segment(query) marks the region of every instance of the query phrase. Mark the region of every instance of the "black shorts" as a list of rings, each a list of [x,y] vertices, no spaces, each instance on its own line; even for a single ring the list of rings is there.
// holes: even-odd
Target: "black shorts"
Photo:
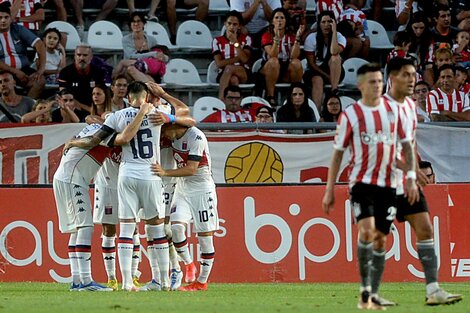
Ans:
[[[394,188],[382,187],[360,183],[353,186],[350,192],[350,196],[352,212],[356,222],[362,219],[374,216],[376,229],[385,234],[389,233],[396,214],[396,191]]]
[[[319,76],[323,78],[318,72],[308,67],[303,76],[303,79],[307,86],[311,86],[311,79],[316,76]],[[324,62],[319,66],[321,70],[329,74],[329,69],[328,62]],[[339,83],[341,83],[344,78],[345,74],[344,68],[341,65],[341,71]],[[331,83],[329,81],[325,82],[324,80],[324,85],[329,84]]]
[[[280,70],[277,83],[283,82],[282,81],[282,79],[286,73],[287,73],[290,62],[288,61],[283,61],[279,60],[280,68]],[[261,64],[261,66],[258,72],[261,72],[262,69],[267,62],[268,61],[263,60]]]
[[[424,195],[420,188],[419,192],[420,200],[412,205],[409,204],[408,199],[403,196],[405,195],[397,195],[397,212],[396,219],[400,222],[406,221],[405,216],[425,212],[429,212],[427,202]]]

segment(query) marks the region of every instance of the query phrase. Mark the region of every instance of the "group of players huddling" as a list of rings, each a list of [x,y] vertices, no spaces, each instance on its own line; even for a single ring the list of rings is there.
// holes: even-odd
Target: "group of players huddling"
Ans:
[[[211,163],[207,140],[203,132],[194,127],[195,122],[189,115],[189,109],[184,103],[167,93],[156,83],[133,82],[128,87],[129,107],[107,114],[103,124],[88,124],[76,137],[65,144],[61,162],[54,176],[53,186],[59,219],[60,232],[70,233],[68,247],[72,280],[70,291],[112,291],[118,289],[116,270],[116,226],[119,222],[119,233],[117,252],[122,279],[122,289],[128,291],[178,290],[185,291],[207,290],[207,283],[214,259],[213,233],[218,230],[217,196],[211,173]],[[93,280],[91,272],[91,243],[94,224],[102,224],[102,255],[108,279],[107,287]],[[148,256],[153,279],[142,287],[139,283],[140,241],[136,223],[142,220],[145,224]],[[186,234],[191,221],[198,238],[201,259],[198,278],[197,271],[189,251]],[[95,184],[95,201],[93,211],[89,195],[89,184],[93,179]],[[185,281],[188,285],[181,287],[183,275],[179,260],[185,264]]]

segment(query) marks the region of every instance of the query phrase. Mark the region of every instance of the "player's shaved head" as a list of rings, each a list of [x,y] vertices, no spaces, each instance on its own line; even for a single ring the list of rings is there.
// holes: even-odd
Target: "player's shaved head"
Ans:
[[[381,72],[381,68],[379,64],[375,63],[367,63],[369,64],[365,64],[360,67],[357,72],[357,77],[358,83],[362,82],[363,81],[366,74],[369,73],[377,72]]]
[[[143,82],[135,81],[128,85],[128,97],[131,103],[138,101],[140,102],[145,101],[148,94],[148,88]]]

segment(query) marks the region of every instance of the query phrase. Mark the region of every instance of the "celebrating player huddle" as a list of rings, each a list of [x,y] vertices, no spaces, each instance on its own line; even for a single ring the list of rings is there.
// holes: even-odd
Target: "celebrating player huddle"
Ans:
[[[129,107],[107,115],[104,125],[88,125],[77,137],[66,144],[60,166],[54,177],[54,190],[59,217],[60,231],[70,233],[69,253],[72,278],[71,291],[112,291],[118,288],[115,267],[116,248],[115,244],[116,224],[119,219],[119,236],[117,251],[122,279],[122,289],[128,291],[173,290],[193,291],[207,289],[207,280],[211,270],[214,257],[213,232],[218,230],[217,198],[211,174],[210,159],[207,142],[203,133],[194,127],[195,122],[189,115],[187,105],[167,94],[161,87],[154,83],[132,82],[128,88]],[[93,281],[91,273],[91,242],[93,223],[103,225],[102,247],[105,266],[108,277],[108,286],[101,285]],[[152,280],[142,287],[138,283],[138,265],[140,241],[136,232],[136,224],[140,219],[144,221]],[[185,230],[192,219],[198,235],[202,258],[200,275],[196,280],[196,268],[190,257],[186,241]],[[161,164],[172,164],[166,152],[162,163],[160,151],[160,139],[163,131],[172,142],[174,154],[178,168],[162,168]],[[95,208],[93,221],[88,191],[88,185],[96,173]],[[186,266],[186,282],[192,283],[180,288],[183,275],[177,259],[178,254]],[[165,177],[180,177],[176,185],[175,200],[171,206],[175,182]],[[119,146],[123,149],[119,157],[114,147]],[[167,101],[171,105],[162,105],[161,98]],[[172,238],[177,250],[169,242]]]

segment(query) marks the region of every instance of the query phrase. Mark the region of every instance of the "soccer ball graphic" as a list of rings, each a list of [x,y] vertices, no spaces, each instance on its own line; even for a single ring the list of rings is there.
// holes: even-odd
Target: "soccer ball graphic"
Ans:
[[[283,180],[283,171],[284,167],[281,159],[278,153],[273,148],[263,143],[257,142],[253,142],[242,145],[230,152],[227,158],[224,171],[225,177],[225,181],[228,183],[254,183],[258,182],[269,183],[281,183]]]

